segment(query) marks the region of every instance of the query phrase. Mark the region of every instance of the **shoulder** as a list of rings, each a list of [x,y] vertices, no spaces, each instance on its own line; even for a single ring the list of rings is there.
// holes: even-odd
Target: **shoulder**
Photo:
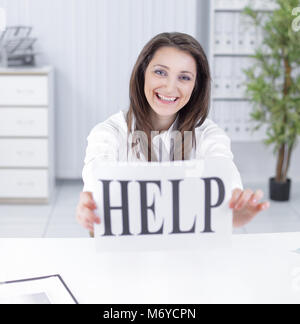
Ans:
[[[215,123],[211,119],[207,118],[202,125],[196,127],[195,131],[197,146],[197,155],[203,158],[213,156],[224,156],[228,157],[232,159],[233,155],[231,151],[231,141],[229,137],[224,130]]]
[[[113,161],[117,160],[120,152],[120,148],[125,147],[125,142],[127,137],[127,133],[126,112],[121,110],[119,113],[113,115],[106,120],[98,124],[92,129],[87,138],[88,144],[86,150],[85,160],[85,164],[86,164],[92,161],[96,158],[98,158],[104,161]]]
[[[208,118],[206,118],[206,119],[202,125],[198,126],[196,126],[196,134],[199,135],[205,136],[216,135],[224,135],[229,138],[228,136],[222,128],[218,126],[215,122]]]
[[[197,158],[212,159],[211,161],[218,161],[219,165],[223,170],[227,170],[231,176],[231,188],[243,188],[241,179],[240,174],[233,160],[234,156],[231,150],[231,141],[229,137],[223,129],[210,119],[206,119],[204,123],[200,126],[196,128],[196,154]]]

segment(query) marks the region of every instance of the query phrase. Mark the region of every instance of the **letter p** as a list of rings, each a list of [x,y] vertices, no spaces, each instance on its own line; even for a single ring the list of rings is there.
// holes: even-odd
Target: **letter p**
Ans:
[[[213,232],[211,228],[211,209],[220,206],[224,200],[225,196],[225,187],[223,182],[220,178],[214,177],[210,178],[201,178],[204,180],[205,188],[205,227],[203,233],[209,232]],[[219,195],[217,202],[214,204],[212,204],[211,199],[211,183],[213,180],[217,182],[218,187]]]

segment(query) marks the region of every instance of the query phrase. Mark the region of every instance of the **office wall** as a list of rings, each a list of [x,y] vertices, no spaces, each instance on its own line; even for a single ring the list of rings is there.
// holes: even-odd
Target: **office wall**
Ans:
[[[196,0],[54,0],[0,0],[0,7],[6,8],[8,25],[25,24],[34,26],[34,33],[39,39],[37,49],[42,53],[38,57],[39,62],[55,66],[56,76],[56,172],[58,178],[80,178],[86,145],[86,137],[93,126],[115,112],[128,107],[128,87],[131,71],[139,52],[149,39],[162,31],[180,31],[196,36]]]

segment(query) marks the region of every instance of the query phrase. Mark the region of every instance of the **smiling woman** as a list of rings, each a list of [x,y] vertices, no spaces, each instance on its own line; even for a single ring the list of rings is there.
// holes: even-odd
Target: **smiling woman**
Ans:
[[[163,33],[156,36],[147,43],[140,54],[133,69],[130,82],[130,105],[128,111],[123,111],[112,116],[107,120],[95,126],[89,135],[83,172],[84,187],[77,209],[77,219],[80,224],[92,232],[94,224],[102,222],[94,211],[97,207],[92,197],[93,180],[92,163],[95,159],[102,161],[160,161],[168,161],[212,158],[220,156],[226,158],[231,166],[230,174],[232,187],[232,196],[228,206],[233,210],[233,225],[236,227],[245,225],[260,211],[269,207],[269,202],[259,202],[263,196],[261,189],[254,192],[250,189],[243,190],[240,175],[233,161],[233,157],[230,146],[230,140],[224,131],[208,118],[211,87],[211,79],[207,58],[200,44],[189,34],[175,33]]]
[[[195,128],[201,126],[205,120],[208,114],[210,94],[210,84],[211,80],[208,62],[204,51],[199,43],[190,35],[179,33],[163,33],[156,36],[146,44],[139,56],[133,70],[130,85],[130,96],[131,102],[127,118],[128,130],[131,130],[133,123],[135,123],[134,130],[143,131],[147,134],[148,151],[143,153],[148,156],[148,161],[153,160],[153,153],[151,157],[151,131],[167,131],[176,119],[176,130],[184,136],[184,132],[192,132],[188,140],[186,139],[185,147],[179,147],[180,143],[176,146],[182,153],[182,159],[190,159],[190,155],[186,152],[192,151],[192,147],[196,145],[195,136]],[[184,158],[184,152],[187,153],[186,157]]]

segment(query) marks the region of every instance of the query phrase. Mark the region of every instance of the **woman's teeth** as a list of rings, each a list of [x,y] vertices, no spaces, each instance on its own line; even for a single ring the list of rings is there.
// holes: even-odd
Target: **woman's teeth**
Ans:
[[[165,101],[170,102],[175,102],[177,99],[177,97],[165,97],[157,93],[158,98]]]

